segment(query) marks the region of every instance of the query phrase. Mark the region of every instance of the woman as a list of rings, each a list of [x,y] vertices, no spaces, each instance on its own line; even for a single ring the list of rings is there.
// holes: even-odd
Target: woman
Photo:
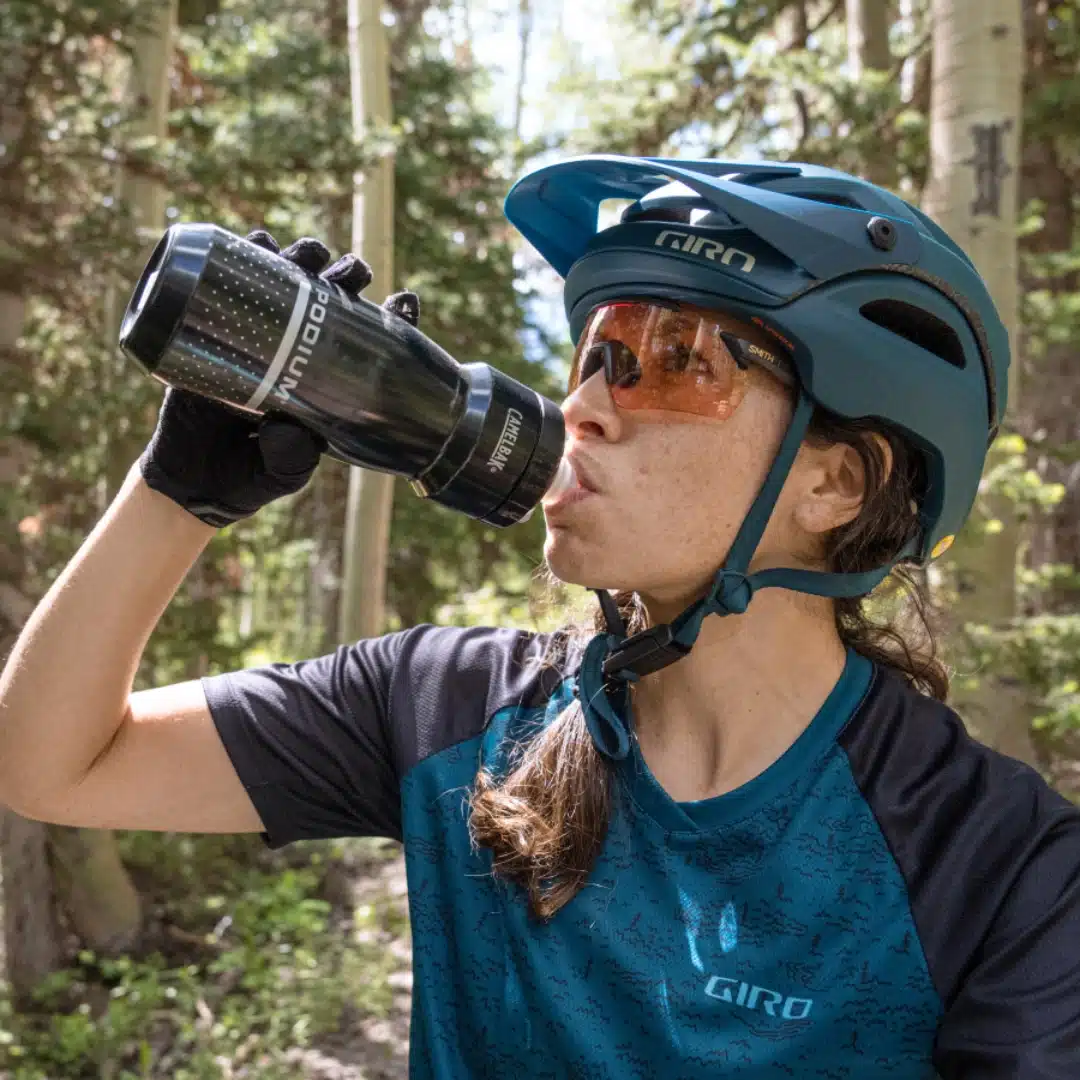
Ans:
[[[567,161],[531,173],[509,195],[506,213],[561,274],[576,353],[565,415],[575,488],[546,502],[546,559],[557,577],[598,590],[604,626],[594,637],[423,627],[342,647],[330,655],[131,694],[131,677],[150,629],[213,530],[306,481],[320,446],[286,421],[256,422],[170,390],[152,443],[122,493],[28,624],[0,681],[0,795],[33,817],[104,827],[263,832],[272,847],[303,838],[374,834],[405,840],[415,958],[412,1077],[864,1077],[1062,1080],[1080,1071],[1080,814],[1029,769],[974,742],[946,706],[944,668],[866,620],[862,598],[898,564],[923,563],[946,548],[973,503],[987,447],[1005,409],[1008,340],[981,281],[958,247],[917,210],[857,178],[813,167],[603,157]],[[363,265],[350,256],[323,275],[354,290],[367,282]],[[305,240],[284,253],[316,273],[328,260],[322,245]],[[616,226],[597,230],[598,205],[611,197],[632,202]],[[130,591],[100,600],[121,573]]]

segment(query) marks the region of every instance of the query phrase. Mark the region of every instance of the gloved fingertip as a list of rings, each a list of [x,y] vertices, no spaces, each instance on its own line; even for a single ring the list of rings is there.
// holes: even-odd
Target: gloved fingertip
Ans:
[[[419,297],[413,291],[405,290],[389,296],[383,305],[384,309],[401,318],[414,327],[418,325],[420,310],[420,304]]]
[[[256,229],[249,233],[246,237],[248,241],[271,251],[276,254],[280,254],[280,247],[272,235],[264,229]]]
[[[309,273],[318,274],[327,266],[331,258],[329,249],[318,239],[310,237],[301,237],[281,252],[282,256]]]
[[[352,253],[348,253],[340,258],[321,275],[327,281],[337,285],[348,294],[355,296],[370,284],[372,277],[372,272],[370,267],[364,260]]]

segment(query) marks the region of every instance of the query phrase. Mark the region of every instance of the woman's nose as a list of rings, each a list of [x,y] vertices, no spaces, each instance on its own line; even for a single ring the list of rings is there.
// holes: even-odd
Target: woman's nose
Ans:
[[[613,400],[603,371],[597,371],[578,386],[562,403],[562,410],[568,435],[573,435],[579,438],[598,438],[610,442],[618,441],[622,434],[622,422],[617,408]]]

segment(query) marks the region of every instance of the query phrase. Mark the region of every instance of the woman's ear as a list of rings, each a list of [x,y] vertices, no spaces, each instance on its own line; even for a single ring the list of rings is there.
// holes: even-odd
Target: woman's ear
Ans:
[[[880,490],[892,468],[892,453],[886,439],[876,433],[868,433],[867,437],[873,439],[880,452],[881,476],[868,476],[863,456],[856,447],[844,442],[825,445],[804,444],[799,455],[806,455],[803,463],[804,483],[794,509],[795,522],[808,533],[820,535],[851,522],[858,516],[864,504],[868,489]],[[880,457],[867,446],[871,460]],[[873,461],[871,468],[878,470],[878,461]]]

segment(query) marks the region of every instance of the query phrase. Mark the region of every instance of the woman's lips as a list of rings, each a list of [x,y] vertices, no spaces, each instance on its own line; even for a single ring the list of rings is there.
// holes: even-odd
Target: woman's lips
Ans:
[[[571,466],[579,486],[589,493],[599,493],[599,488],[592,478],[591,465],[575,455],[571,454],[567,459]]]
[[[565,491],[552,501],[543,503],[543,510],[548,514],[557,513],[588,498],[593,497],[596,493],[580,486],[576,486]]]

